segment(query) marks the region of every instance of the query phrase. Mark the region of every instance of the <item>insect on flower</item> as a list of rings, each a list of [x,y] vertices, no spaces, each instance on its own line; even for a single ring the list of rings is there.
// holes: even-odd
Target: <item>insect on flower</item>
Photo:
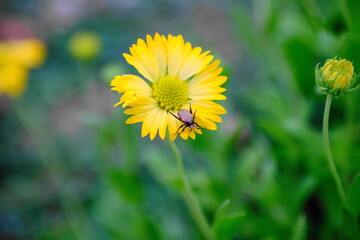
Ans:
[[[139,75],[127,74],[115,76],[111,83],[111,89],[121,94],[120,101],[114,106],[121,105],[125,108],[124,113],[131,116],[126,120],[126,124],[142,123],[141,134],[142,138],[148,135],[152,141],[157,136],[164,140],[167,134],[172,142],[178,136],[185,140],[189,138],[195,139],[197,134],[202,134],[201,128],[217,130],[217,123],[222,122],[221,115],[226,113],[226,109],[214,101],[227,99],[223,94],[226,90],[223,86],[228,77],[221,75],[223,69],[220,65],[220,60],[214,60],[214,56],[200,47],[193,47],[190,42],[185,42],[181,35],[175,36],[171,35],[165,36],[157,33],[153,36],[147,35],[145,40],[139,39],[130,48],[130,53],[123,54],[127,62],[138,70]],[[189,100],[196,110],[196,121],[201,129],[195,124],[194,119],[194,112],[188,108]],[[184,125],[179,129],[179,125]]]
[[[195,121],[196,111],[196,109],[193,114],[192,110],[191,105],[190,103],[190,111],[189,111],[185,109],[178,111],[178,116],[174,115],[172,112],[168,112],[172,115],[177,119],[183,123],[178,129],[176,132],[176,134],[180,134],[188,127],[192,130],[189,131],[191,131],[197,127],[197,128],[201,128],[200,127]],[[182,129],[183,130],[179,133],[180,129]]]

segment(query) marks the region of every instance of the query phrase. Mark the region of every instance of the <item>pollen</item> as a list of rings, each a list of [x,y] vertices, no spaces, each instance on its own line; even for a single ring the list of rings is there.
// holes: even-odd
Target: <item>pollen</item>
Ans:
[[[157,82],[152,85],[153,90],[152,95],[154,99],[158,102],[159,107],[167,111],[171,110],[172,111],[179,111],[183,105],[187,102],[188,98],[188,87],[186,81],[181,80],[176,76],[162,76]]]

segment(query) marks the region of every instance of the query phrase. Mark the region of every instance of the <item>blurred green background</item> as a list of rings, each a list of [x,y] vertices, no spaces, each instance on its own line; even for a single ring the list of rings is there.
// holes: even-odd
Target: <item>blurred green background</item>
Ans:
[[[325,96],[318,94],[315,87],[314,72],[315,65],[335,56],[352,61],[356,72],[360,72],[360,0],[221,0],[217,1],[165,0],[2,0],[0,4],[0,41],[31,35],[44,41],[47,49],[47,57],[41,67],[30,72],[27,89],[21,97],[13,98],[4,95],[0,96],[0,238],[4,240],[23,239],[85,239],[163,240],[203,239],[192,220],[179,190],[180,181],[173,156],[166,143],[158,138],[152,141],[140,137],[140,124],[125,125],[125,116],[120,107],[112,108],[120,96],[109,90],[109,83],[115,75],[136,72],[121,55],[138,39],[155,33],[181,35],[195,46],[200,46],[222,60],[228,80],[226,84],[228,100],[223,103],[228,111],[217,131],[204,130],[194,141],[177,139],[185,161],[185,167],[195,192],[209,221],[216,225],[216,234],[219,240],[265,239],[349,239],[358,226],[348,219],[355,218],[359,224],[360,202],[360,90],[333,101],[330,119],[330,135],[333,154],[350,200],[354,216],[344,216],[336,189],[325,160],[321,138],[322,118]],[[69,50],[70,38],[84,31],[95,33],[102,45],[87,61],[74,57]]]

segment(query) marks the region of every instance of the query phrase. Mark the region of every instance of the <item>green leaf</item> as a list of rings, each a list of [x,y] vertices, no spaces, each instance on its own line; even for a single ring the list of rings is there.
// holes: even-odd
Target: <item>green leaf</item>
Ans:
[[[243,212],[233,212],[222,219],[222,220],[219,224],[217,230],[215,234],[217,237],[217,239],[227,240],[231,240],[235,238],[237,233],[238,233],[241,226],[241,222],[242,222],[245,215],[245,213]]]
[[[360,173],[359,171],[353,180],[349,188],[348,195],[350,207],[351,210],[354,215],[357,216],[360,214]]]
[[[314,87],[315,83],[314,74],[314,67],[317,63],[315,55],[311,46],[305,41],[300,37],[296,38],[293,38],[286,41],[282,46],[287,60],[289,64],[291,70],[298,87],[301,91],[304,96],[314,96]]]
[[[242,218],[246,215],[244,214],[246,213],[237,211],[232,213],[226,214],[226,211],[231,202],[229,199],[226,199],[218,208],[215,215],[214,220],[212,227],[214,233],[217,239],[227,240],[228,239],[233,239],[237,232],[238,232]]]
[[[220,222],[224,214],[226,208],[231,202],[231,200],[230,199],[226,199],[218,208],[215,214],[212,228],[215,230],[217,229],[218,225]]]

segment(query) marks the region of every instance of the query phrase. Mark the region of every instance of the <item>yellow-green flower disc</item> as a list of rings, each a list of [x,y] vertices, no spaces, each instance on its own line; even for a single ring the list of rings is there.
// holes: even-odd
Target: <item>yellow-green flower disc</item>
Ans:
[[[352,63],[344,59],[332,58],[334,59],[329,59],[325,62],[324,66],[319,69],[316,65],[315,72],[316,82],[322,92],[326,94],[331,94],[337,97],[354,90],[359,86],[355,86],[358,80],[358,75],[354,73],[354,68]]]
[[[78,32],[72,35],[69,41],[68,48],[69,51],[72,56],[77,59],[81,61],[90,61],[96,58],[99,54],[101,50],[101,41],[99,35],[93,32],[89,31],[81,31],[83,32]]]
[[[184,42],[182,35],[174,36],[170,35],[166,36],[156,33],[154,37],[147,35],[146,41],[139,39],[130,49],[130,54],[124,54],[126,61],[137,69],[144,79],[138,76],[129,74],[117,76],[111,82],[112,90],[122,94],[120,100],[115,106],[120,104],[124,107],[129,107],[123,112],[132,116],[127,119],[126,124],[142,122],[142,137],[149,135],[151,140],[158,134],[164,140],[167,130],[172,141],[177,137],[179,128],[183,123],[169,113],[176,115],[182,109],[190,110],[190,103],[192,109],[196,114],[195,122],[202,128],[217,130],[216,122],[222,122],[220,115],[227,111],[219,104],[212,101],[217,100],[225,100],[226,98],[222,93],[227,90],[221,86],[228,78],[220,75],[222,70],[219,60],[213,61],[213,57],[209,51],[203,52],[200,47],[193,48],[189,42]],[[195,133],[201,134],[201,130],[197,128],[191,129],[187,127],[179,134],[184,139],[195,138]]]

